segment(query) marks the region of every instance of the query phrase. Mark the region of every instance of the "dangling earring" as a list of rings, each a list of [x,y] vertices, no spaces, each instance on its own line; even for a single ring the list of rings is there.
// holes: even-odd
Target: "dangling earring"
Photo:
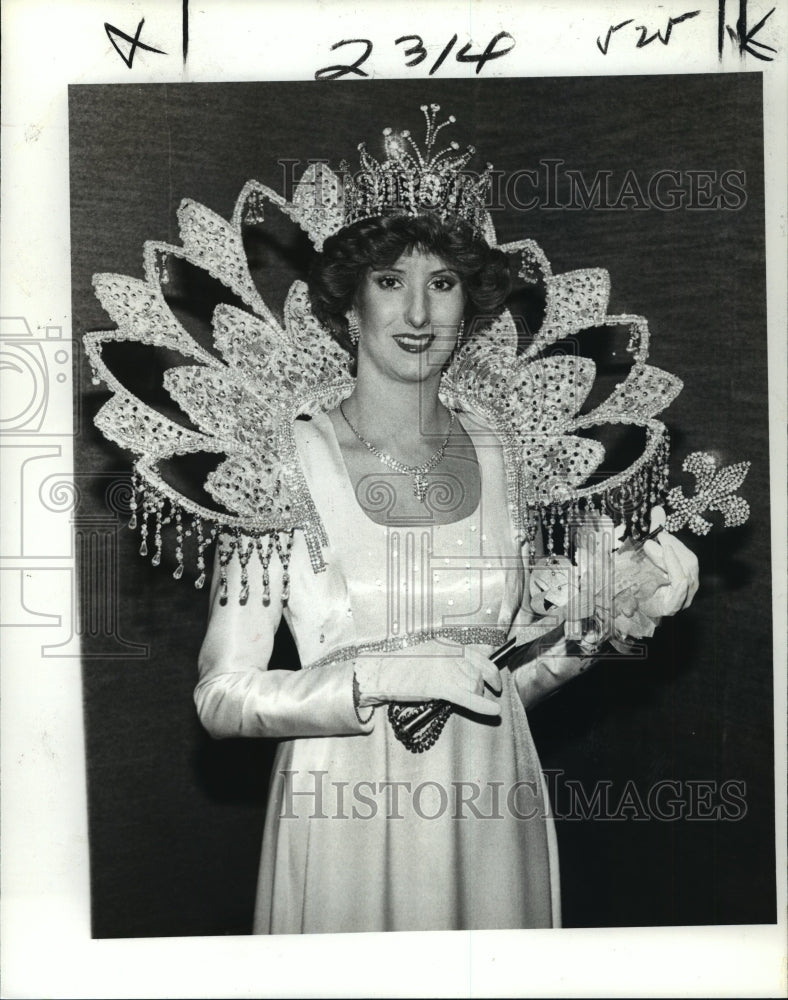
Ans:
[[[461,343],[464,335],[464,330],[465,322],[464,324],[464,317],[460,322],[458,326],[457,337],[457,341],[458,345]]]
[[[359,340],[359,333],[360,333],[357,319],[355,313],[351,312],[347,317],[348,329],[348,334],[353,346],[357,347]]]

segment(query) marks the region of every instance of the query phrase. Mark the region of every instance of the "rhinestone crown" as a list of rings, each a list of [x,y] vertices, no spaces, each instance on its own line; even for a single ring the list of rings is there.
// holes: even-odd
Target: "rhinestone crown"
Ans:
[[[491,163],[480,173],[465,169],[476,151],[469,145],[463,153],[455,140],[445,148],[435,151],[436,138],[445,127],[456,122],[453,114],[439,124],[437,118],[440,104],[420,105],[426,121],[425,147],[423,152],[406,129],[398,133],[388,127],[383,130],[386,159],[381,163],[367,151],[366,143],[359,143],[360,169],[353,174],[347,160],[341,163],[344,192],[344,226],[368,218],[390,215],[420,215],[431,211],[444,221],[459,218],[470,225],[476,236],[482,236],[485,228],[486,202],[491,182]]]

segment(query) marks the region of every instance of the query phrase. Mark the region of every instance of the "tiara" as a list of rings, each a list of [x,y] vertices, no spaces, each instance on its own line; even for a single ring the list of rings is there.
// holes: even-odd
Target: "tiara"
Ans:
[[[343,177],[343,225],[347,226],[364,219],[390,215],[418,216],[427,212],[436,214],[443,221],[461,219],[471,227],[476,237],[482,237],[486,230],[486,202],[491,184],[491,163],[480,173],[465,169],[475,153],[475,147],[469,145],[464,152],[459,152],[459,144],[453,140],[443,149],[435,150],[436,141],[441,130],[457,121],[452,114],[443,122],[436,121],[441,105],[433,104],[420,106],[426,122],[426,135],[423,152],[413,139],[409,130],[396,132],[389,127],[383,129],[386,158],[382,163],[368,152],[366,143],[359,143],[360,169],[354,173],[346,160],[341,161],[340,167]]]

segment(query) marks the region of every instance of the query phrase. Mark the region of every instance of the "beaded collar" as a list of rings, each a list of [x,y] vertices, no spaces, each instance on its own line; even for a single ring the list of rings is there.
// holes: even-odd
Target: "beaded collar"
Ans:
[[[303,532],[315,573],[324,569],[325,530],[305,483],[294,441],[293,427],[296,417],[334,408],[354,387],[346,354],[313,315],[305,282],[294,281],[286,298],[281,322],[261,297],[252,278],[243,243],[244,225],[262,222],[264,208],[277,207],[308,232],[318,247],[325,229],[315,197],[314,167],[310,167],[290,203],[257,181],[246,183],[229,222],[195,201],[183,200],[178,212],[182,247],[149,241],[144,247],[144,279],[105,273],[94,275],[94,289],[116,329],[85,334],[84,340],[95,383],[103,380],[112,394],[94,420],[106,437],[135,454],[131,525],[141,529],[140,552],[160,564],[165,537],[174,538],[175,578],[183,576],[185,562],[194,560],[197,588],[205,583],[205,548],[219,537],[222,572],[234,556],[241,562],[241,601],[247,596],[248,564],[256,552],[267,586],[269,562],[275,553],[285,569],[284,601],[288,595],[287,569],[294,531]],[[526,281],[538,264],[546,294],[544,321],[532,342],[518,348],[518,329],[509,310],[471,333],[456,352],[441,382],[441,399],[452,409],[478,415],[494,429],[503,446],[507,470],[507,495],[513,522],[527,544],[533,541],[536,519],[546,528],[548,552],[552,552],[554,532],[586,512],[614,511],[635,536],[647,531],[650,508],[665,499],[669,434],[657,417],[683,387],[678,377],[647,364],[649,335],[644,317],[607,313],[611,282],[606,271],[594,267],[554,275],[542,249],[528,239],[497,247],[519,260],[519,273]],[[111,371],[102,353],[106,344],[123,340],[178,352],[189,362],[166,371],[163,385],[195,428],[185,427],[139,399]],[[223,284],[244,306],[219,304],[212,315],[213,353],[200,346],[174,314],[164,293],[172,260],[187,262]],[[628,328],[631,369],[603,403],[588,412],[581,411],[596,375],[593,361],[577,355],[549,354],[549,346],[607,325]],[[605,449],[590,431],[608,423],[642,427],[646,443],[634,462],[613,474],[599,472]],[[210,454],[222,459],[200,484],[217,506],[196,502],[169,478],[164,467],[172,457]],[[726,524],[746,519],[745,501],[729,497]],[[497,245],[489,215],[485,227],[488,241]]]

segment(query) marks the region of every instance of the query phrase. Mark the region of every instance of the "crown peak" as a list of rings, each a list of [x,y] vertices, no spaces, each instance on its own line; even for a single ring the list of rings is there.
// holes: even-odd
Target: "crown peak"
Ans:
[[[396,214],[415,216],[426,213],[436,214],[445,221],[458,218],[469,224],[477,237],[483,238],[485,221],[485,205],[490,185],[489,173],[482,173],[475,180],[462,172],[476,149],[470,145],[462,153],[456,140],[449,141],[444,148],[436,150],[436,140],[441,130],[457,121],[453,114],[440,123],[437,119],[440,104],[421,104],[426,126],[424,146],[419,147],[408,128],[397,132],[389,126],[382,129],[386,159],[380,162],[368,153],[366,143],[360,144],[362,170],[355,177],[346,175],[344,198],[344,225],[368,218]]]

